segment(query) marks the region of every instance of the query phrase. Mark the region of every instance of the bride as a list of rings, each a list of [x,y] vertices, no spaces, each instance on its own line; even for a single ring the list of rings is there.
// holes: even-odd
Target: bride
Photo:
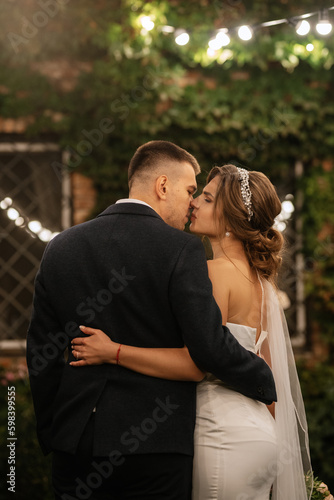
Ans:
[[[269,407],[232,390],[210,373],[203,373],[203,380],[198,384],[193,477],[193,500],[268,500],[272,491],[272,500],[306,500],[311,494],[306,491],[304,473],[311,470],[305,412],[285,318],[278,299],[275,282],[280,265],[283,237],[274,227],[275,217],[280,213],[281,205],[274,187],[264,174],[254,171],[249,172],[232,164],[211,169],[203,193],[192,202],[191,232],[209,237],[214,258],[207,263],[215,299],[222,313],[223,322],[242,345],[265,359],[273,371],[279,401]],[[79,361],[71,362],[72,367],[106,363],[119,364],[126,368],[151,376],[176,380],[189,380],[188,374],[194,367],[185,347],[181,349],[151,349],[115,344],[103,331],[82,326],[81,330],[89,337],[72,339],[73,354]]]

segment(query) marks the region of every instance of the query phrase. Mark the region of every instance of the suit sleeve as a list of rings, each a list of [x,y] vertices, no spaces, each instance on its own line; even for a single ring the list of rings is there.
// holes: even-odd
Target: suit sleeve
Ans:
[[[66,335],[61,332],[62,328],[56,318],[49,302],[43,279],[43,260],[41,266],[37,274],[35,281],[35,289],[32,315],[27,336],[27,361],[32,395],[37,423],[37,434],[43,454],[48,454],[51,450],[51,435],[52,425],[53,405],[58,389],[62,375],[65,362],[63,354],[67,346]]]
[[[200,240],[193,238],[183,247],[172,274],[170,282],[170,299],[174,313],[180,326],[184,341],[194,362],[202,369],[211,373],[235,390],[247,396],[267,404],[277,400],[273,375],[267,364],[255,354],[243,348],[231,333],[228,328],[222,325],[222,319],[220,311],[212,295],[212,288],[208,273],[204,249]]]

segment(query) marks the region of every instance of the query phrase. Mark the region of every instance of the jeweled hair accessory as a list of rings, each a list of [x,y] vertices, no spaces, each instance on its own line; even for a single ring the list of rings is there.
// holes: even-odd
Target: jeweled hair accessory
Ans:
[[[248,214],[248,221],[250,221],[253,215],[251,199],[252,195],[249,184],[249,172],[243,168],[237,167],[237,168],[239,175],[239,179],[241,182],[241,194],[243,202],[247,210]]]

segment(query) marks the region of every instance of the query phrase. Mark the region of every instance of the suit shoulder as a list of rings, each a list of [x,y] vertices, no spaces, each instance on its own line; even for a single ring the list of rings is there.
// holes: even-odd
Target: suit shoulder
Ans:
[[[51,240],[48,244],[46,248],[46,252],[50,251],[51,248],[54,249],[58,248],[60,246],[63,248],[65,244],[70,244],[78,239],[82,235],[86,234],[88,229],[94,227],[96,219],[92,219],[92,220],[84,222],[63,230]]]
[[[86,230],[94,221],[96,219],[92,220],[75,225],[61,231],[52,241],[59,241],[65,238],[78,235],[82,232]]]
[[[167,225],[166,233],[171,240],[176,243],[181,247],[198,248],[204,249],[203,245],[199,237],[189,233],[172,227]]]

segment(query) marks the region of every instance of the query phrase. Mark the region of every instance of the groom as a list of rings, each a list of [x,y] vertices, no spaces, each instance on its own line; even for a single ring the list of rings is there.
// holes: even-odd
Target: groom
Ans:
[[[36,280],[33,312],[27,340],[27,358],[40,444],[44,453],[53,452],[53,485],[56,499],[168,499],[183,500],[191,498],[193,435],[195,420],[196,384],[192,382],[178,382],[145,376],[116,365],[106,364],[75,369],[68,364],[74,359],[70,347],[71,339],[83,334],[77,328],[82,324],[108,332],[113,340],[120,343],[145,347],[176,347],[187,346],[193,359],[201,369],[212,373],[239,392],[268,404],[277,398],[271,371],[262,359],[242,348],[222,323],[221,315],[213,297],[203,246],[198,238],[182,231],[190,213],[190,204],[197,188],[196,177],[200,168],[195,158],[183,149],[167,141],[152,141],[140,147],[132,158],[129,168],[129,199],[121,200],[109,207],[95,219],[66,230],[53,239],[46,248]]]

